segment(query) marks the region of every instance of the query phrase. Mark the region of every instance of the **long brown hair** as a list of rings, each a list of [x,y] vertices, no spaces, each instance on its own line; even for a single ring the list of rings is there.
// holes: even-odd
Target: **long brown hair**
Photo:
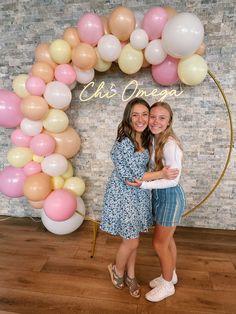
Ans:
[[[163,165],[162,161],[164,152],[163,153],[164,146],[167,141],[169,138],[173,138],[176,142],[182,151],[182,146],[180,141],[179,139],[174,132],[172,127],[173,123],[173,112],[169,104],[165,102],[156,102],[151,106],[150,113],[153,108],[160,107],[165,108],[169,113],[170,117],[169,124],[165,131],[161,133],[160,134],[157,139],[155,151],[155,159],[156,169],[157,171],[162,169]]]
[[[126,137],[127,137],[131,140],[135,147],[135,151],[139,150],[139,146],[135,138],[136,134],[131,125],[131,116],[133,108],[136,104],[140,104],[144,105],[150,112],[150,107],[149,105],[144,99],[136,97],[137,98],[134,98],[128,102],[124,111],[123,118],[121,122],[118,127],[116,140],[120,142]],[[143,147],[148,149],[149,148],[151,136],[148,127],[142,132],[141,137],[142,145]]]

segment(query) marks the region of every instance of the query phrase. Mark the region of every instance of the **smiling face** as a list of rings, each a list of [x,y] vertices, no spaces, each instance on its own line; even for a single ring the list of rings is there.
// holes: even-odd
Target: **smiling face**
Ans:
[[[159,106],[157,106],[152,108],[151,108],[150,112],[149,123],[149,128],[152,133],[152,134],[156,135],[156,136],[165,131],[170,124],[170,114],[168,110],[163,107]]]
[[[133,106],[131,113],[131,126],[133,130],[137,133],[141,133],[145,130],[148,125],[149,115],[149,111],[147,107],[142,104],[137,104]]]

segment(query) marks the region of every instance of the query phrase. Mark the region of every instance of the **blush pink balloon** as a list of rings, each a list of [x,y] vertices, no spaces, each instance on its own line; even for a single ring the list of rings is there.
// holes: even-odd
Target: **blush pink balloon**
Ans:
[[[46,199],[44,203],[44,210],[48,218],[49,218],[55,221],[63,221],[70,218],[75,212],[77,205],[76,196],[71,192],[67,190],[63,189],[59,189],[50,193],[48,197]]]
[[[30,175],[36,174],[40,172],[41,172],[41,164],[37,162],[33,161],[31,161],[25,165],[23,169],[24,170],[24,174],[27,176],[32,176]]]
[[[0,173],[0,192],[7,196],[15,198],[20,197],[24,195],[23,191],[23,187],[26,177],[24,173],[23,168],[17,168],[10,166],[5,167]]]
[[[73,67],[69,64],[59,64],[55,69],[55,76],[56,80],[68,85],[72,84],[76,79],[76,73]]]
[[[144,29],[148,35],[150,41],[151,40],[152,40],[160,38],[164,27],[168,20],[168,16],[167,11],[160,7],[154,7],[150,9],[145,13],[142,23],[142,29]]]
[[[56,142],[54,138],[47,134],[42,133],[33,137],[33,138],[30,143],[30,147],[34,154],[41,156],[47,156],[51,155],[54,151],[56,146]]]
[[[0,89],[0,126],[8,128],[13,128],[19,125],[20,124],[22,119],[23,119],[23,115],[20,109],[20,104],[21,98],[19,97],[14,93],[10,91],[4,89]]]
[[[11,140],[13,144],[19,147],[29,147],[30,143],[32,139],[32,137],[27,135],[23,133],[21,129],[18,128],[12,132],[11,136]]]
[[[79,21],[77,25],[78,29],[79,37],[81,41],[92,45],[96,45],[101,37],[103,36],[104,32],[102,21],[98,15],[94,13],[87,13],[82,16]]]
[[[177,71],[179,59],[176,59],[172,57],[168,56],[167,57],[161,64],[156,65],[152,65],[152,75],[155,81],[159,84],[164,86],[168,86],[176,83],[180,80],[179,79]]]
[[[40,78],[35,76],[32,76],[28,78],[26,82],[26,88],[28,92],[32,95],[36,96],[40,96],[44,93],[46,86],[45,82]]]

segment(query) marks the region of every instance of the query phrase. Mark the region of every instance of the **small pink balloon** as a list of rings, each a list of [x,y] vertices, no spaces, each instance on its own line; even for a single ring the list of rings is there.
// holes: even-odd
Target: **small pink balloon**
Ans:
[[[46,86],[45,82],[40,78],[35,76],[31,76],[27,79],[26,84],[26,88],[28,92],[32,95],[36,96],[40,96],[44,93]]]
[[[30,143],[32,139],[32,137],[27,135],[23,133],[21,129],[18,128],[12,132],[11,136],[11,140],[13,144],[19,147],[29,147]]]
[[[104,33],[103,24],[100,18],[97,14],[93,13],[87,13],[82,16],[79,21],[77,25],[78,29],[79,37],[81,41],[92,45],[96,45],[101,37],[102,37]]]
[[[4,89],[0,89],[0,126],[8,128],[13,128],[19,125],[20,124],[22,119],[23,119],[23,115],[20,109],[20,104],[21,98],[19,97],[14,93],[10,91]]]
[[[0,192],[7,196],[15,198],[20,197],[24,195],[23,190],[24,183],[26,178],[26,176],[24,173],[23,168],[17,168],[10,166],[5,167],[0,173]]]
[[[55,69],[55,76],[56,80],[68,85],[72,84],[76,79],[76,73],[73,67],[69,64],[59,64]]]
[[[41,164],[37,162],[33,161],[31,161],[25,165],[23,169],[24,170],[24,174],[27,176],[32,176],[30,175],[36,174],[40,172],[41,172]]]
[[[160,64],[156,65],[152,65],[152,75],[155,81],[159,84],[164,86],[168,86],[176,83],[180,80],[179,79],[177,71],[179,59],[176,59],[170,56],[166,56],[168,57]]]
[[[148,34],[149,40],[152,40],[160,38],[162,34],[163,29],[168,20],[168,15],[165,9],[164,9],[160,7],[154,7],[150,9],[145,13],[142,23],[142,27],[146,32]]]
[[[56,146],[56,142],[54,138],[53,137],[49,135],[44,133],[37,134],[39,135],[34,136],[30,143],[30,147],[32,150],[34,154],[41,156],[47,156],[51,155],[54,151]]]
[[[71,192],[67,190],[63,189],[59,189],[50,193],[49,195],[44,202],[44,210],[48,218],[49,218],[55,221],[63,221],[70,218],[75,212],[77,205],[76,196]]]

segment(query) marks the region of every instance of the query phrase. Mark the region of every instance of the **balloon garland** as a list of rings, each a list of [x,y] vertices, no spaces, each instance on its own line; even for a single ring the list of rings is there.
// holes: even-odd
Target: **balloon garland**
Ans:
[[[72,97],[71,91],[77,83],[86,84],[92,81],[96,71],[103,72],[108,71],[113,62],[118,62],[119,69],[124,73],[130,75],[136,73],[143,67],[150,67],[152,76],[156,83],[164,86],[168,86],[180,82],[193,86],[201,83],[207,74],[207,65],[202,56],[205,50],[205,46],[203,42],[204,32],[203,25],[197,16],[191,13],[177,13],[175,9],[170,7],[154,7],[148,10],[143,16],[139,13],[135,13],[125,7],[121,6],[114,9],[109,16],[99,16],[94,13],[88,13],[83,15],[78,22],[77,27],[70,27],[65,30],[62,38],[54,40],[50,44],[42,43],[37,46],[35,52],[35,62],[32,66],[30,73],[18,75],[13,81],[12,87],[14,92],[0,89],[0,126],[8,128],[16,128],[11,135],[11,141],[15,146],[8,151],[7,158],[10,166],[5,167],[0,174],[0,192],[9,197],[18,197],[25,196],[33,208],[43,208],[42,215],[42,222],[47,229],[56,234],[66,234],[74,231],[81,225],[85,216],[85,206],[81,196],[85,190],[85,184],[82,178],[73,176],[73,169],[69,160],[79,152],[80,146],[80,136],[69,124],[69,120],[65,112],[70,105]]]

